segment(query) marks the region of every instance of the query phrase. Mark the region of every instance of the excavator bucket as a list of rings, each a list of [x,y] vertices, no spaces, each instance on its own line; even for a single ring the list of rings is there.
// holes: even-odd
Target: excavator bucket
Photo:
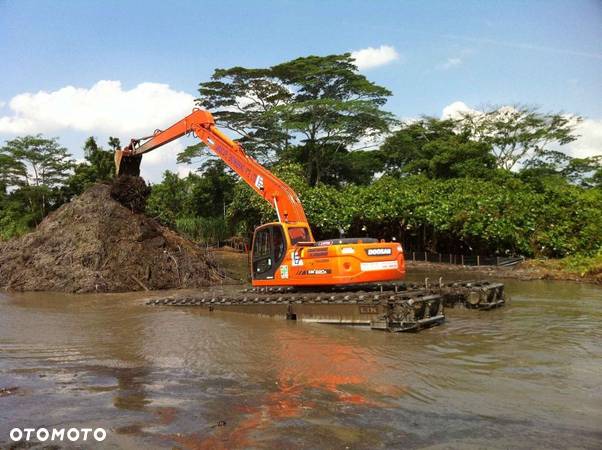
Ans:
[[[132,176],[140,176],[140,167],[142,155],[129,156],[125,154],[122,150],[116,150],[114,158],[115,158],[116,175],[119,176],[127,175]]]

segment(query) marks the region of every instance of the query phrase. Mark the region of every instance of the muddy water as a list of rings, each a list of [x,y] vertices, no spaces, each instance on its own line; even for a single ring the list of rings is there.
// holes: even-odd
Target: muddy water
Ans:
[[[391,334],[358,328],[298,323],[246,315],[190,309],[165,309],[145,307],[140,294],[89,296],[32,293],[0,296],[0,388],[19,388],[0,396],[0,448],[9,446],[9,430],[14,427],[104,427],[109,432],[103,448],[439,448],[602,448],[602,291],[601,287],[554,282],[505,282],[513,301],[505,308],[491,312],[449,311],[446,324],[417,334]]]

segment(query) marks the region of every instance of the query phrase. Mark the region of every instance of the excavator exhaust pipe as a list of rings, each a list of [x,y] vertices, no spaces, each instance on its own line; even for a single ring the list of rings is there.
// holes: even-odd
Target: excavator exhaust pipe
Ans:
[[[130,156],[126,154],[123,150],[116,150],[114,156],[115,160],[116,174],[118,176],[140,176],[140,167],[142,155],[138,155]]]

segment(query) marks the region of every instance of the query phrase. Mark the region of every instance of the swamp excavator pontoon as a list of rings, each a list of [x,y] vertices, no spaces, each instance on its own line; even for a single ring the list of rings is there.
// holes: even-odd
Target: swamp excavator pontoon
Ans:
[[[489,282],[467,282],[426,284],[418,286],[404,284],[405,269],[403,248],[399,243],[367,238],[345,238],[315,241],[302,205],[295,191],[245,152],[242,147],[219,130],[211,114],[205,110],[195,109],[191,114],[164,130],[158,130],[151,136],[131,140],[127,147],[115,152],[116,175],[139,176],[142,155],[187,134],[195,135],[274,208],[279,221],[259,226],[254,233],[251,254],[251,276],[252,288],[235,295],[205,296],[180,296],[153,301],[152,304],[187,306],[195,305],[249,312],[273,314],[283,313],[289,318],[326,322],[368,324],[375,328],[396,331],[415,330],[444,321],[443,304],[459,303],[469,307],[487,309],[504,304],[503,285]],[[346,312],[337,312],[336,306],[348,305]]]

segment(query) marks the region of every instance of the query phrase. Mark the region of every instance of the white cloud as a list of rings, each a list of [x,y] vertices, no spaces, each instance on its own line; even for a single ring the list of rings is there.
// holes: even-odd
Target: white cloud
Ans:
[[[168,143],[160,148],[148,153],[143,156],[140,168],[142,177],[147,180],[153,183],[160,183],[163,177],[163,173],[167,170],[176,173],[181,177],[186,177],[189,173],[193,172],[197,169],[198,165],[182,164],[177,164],[177,155],[189,145],[199,143],[198,139],[191,137],[187,137]],[[213,155],[210,151],[206,149],[206,155]]]
[[[599,155],[602,155],[602,119],[586,119],[576,127],[577,140],[565,146],[568,148],[568,152],[571,156],[578,157],[587,157]]]
[[[456,57],[451,57],[446,60],[446,62],[439,65],[438,68],[444,70],[448,70],[452,68],[460,66],[463,62],[462,58]]]
[[[393,46],[383,45],[377,48],[370,47],[354,51],[350,54],[354,60],[359,70],[365,70],[384,65],[400,59],[400,56]]]
[[[189,93],[172,89],[166,84],[146,82],[141,83],[129,90],[123,88],[121,82],[101,80],[89,88],[67,86],[52,92],[23,93],[12,98],[5,109],[4,114],[0,113],[0,133],[3,137],[16,134],[37,133],[51,133],[55,132],[71,143],[69,147],[78,161],[83,161],[79,144],[85,140],[86,136],[95,135],[100,145],[111,136],[119,137],[124,145],[130,138],[150,135],[156,129],[163,129],[189,114],[194,106],[194,97]],[[185,176],[196,167],[183,164],[176,164],[177,154],[187,146],[199,142],[195,137],[183,137],[143,156],[141,167],[141,174],[147,181],[160,182],[164,171],[169,170]],[[0,109],[4,102],[0,101]]]
[[[194,97],[188,93],[171,89],[167,84],[144,82],[129,90],[124,90],[120,81],[101,80],[88,89],[67,86],[51,92],[23,93],[12,98],[9,103],[10,115],[0,116],[0,133],[12,134],[63,131],[70,130],[92,133],[105,133],[128,138],[152,132],[155,128],[163,128],[190,113],[194,105]]]
[[[481,111],[470,107],[461,101],[456,101],[443,108],[441,119],[461,119],[465,115],[475,116],[477,117],[485,114]],[[518,114],[517,109],[513,106],[506,105],[495,109],[497,117],[502,118]]]
[[[456,101],[443,108],[442,115],[442,119],[460,119],[465,114],[475,114],[479,112],[471,108],[462,101]]]

